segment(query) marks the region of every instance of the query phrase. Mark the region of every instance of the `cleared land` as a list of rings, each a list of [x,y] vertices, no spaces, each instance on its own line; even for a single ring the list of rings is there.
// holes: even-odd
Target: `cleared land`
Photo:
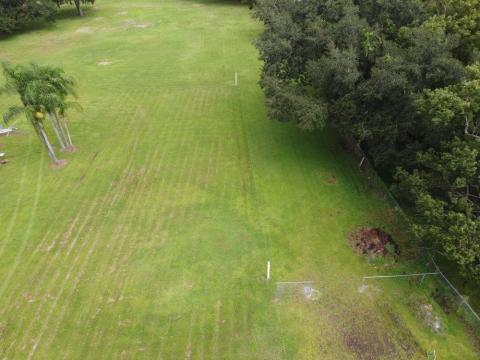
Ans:
[[[385,202],[367,190],[354,162],[337,144],[331,132],[310,134],[267,120],[263,96],[257,84],[260,64],[252,42],[262,29],[249,15],[248,8],[235,2],[102,0],[80,20],[66,15],[50,28],[23,33],[0,42],[0,57],[16,63],[33,60],[62,66],[79,80],[78,93],[85,112],[73,114],[71,127],[79,153],[62,155],[71,162],[64,170],[49,170],[49,159],[24,120],[17,121],[18,135],[0,139],[1,150],[8,153],[10,164],[0,167],[0,358],[81,359],[141,358],[148,359],[425,359],[425,351],[436,349],[440,359],[478,359],[472,339],[454,315],[444,315],[435,303],[433,309],[443,320],[443,333],[437,334],[419,318],[419,304],[432,303],[423,290],[407,281],[381,281],[359,294],[360,276],[413,270],[405,265],[370,264],[350,249],[346,235],[360,226],[383,226],[392,231]],[[275,281],[313,280],[317,300],[276,298]],[[266,259],[272,260],[272,282],[265,283]],[[0,101],[1,111],[16,99],[3,97]],[[234,72],[239,72],[239,85],[234,87]]]

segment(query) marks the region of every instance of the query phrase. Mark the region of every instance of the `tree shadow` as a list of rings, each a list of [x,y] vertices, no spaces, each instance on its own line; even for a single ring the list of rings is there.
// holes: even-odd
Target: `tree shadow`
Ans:
[[[84,13],[84,17],[79,17],[75,6],[67,6],[59,8],[52,21],[44,20],[39,20],[33,22],[21,29],[17,30],[12,33],[0,33],[0,42],[9,41],[28,33],[34,31],[44,30],[51,31],[56,30],[58,26],[57,24],[66,20],[73,20],[77,19],[80,20],[91,17],[94,13],[92,7],[88,6],[83,7],[82,9]]]

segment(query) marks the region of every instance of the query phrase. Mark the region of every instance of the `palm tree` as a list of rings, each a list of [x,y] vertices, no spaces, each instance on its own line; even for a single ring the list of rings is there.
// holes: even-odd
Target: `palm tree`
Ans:
[[[77,97],[74,88],[75,82],[72,78],[65,75],[63,70],[56,67],[43,66],[37,70],[43,75],[43,77],[53,89],[51,90],[47,90],[45,98],[42,103],[49,104],[48,113],[54,117],[56,125],[63,138],[63,141],[68,149],[73,150],[74,146],[71,138],[71,134],[66,119],[66,110],[73,107],[81,109],[79,104],[71,101],[67,101],[67,97],[70,96]]]
[[[45,128],[43,122],[43,113],[40,109],[36,109],[32,106],[23,104],[23,106],[11,106],[3,116],[4,122],[7,123],[15,117],[23,113],[31,123],[35,131],[39,137],[42,143],[47,148],[49,155],[52,159],[55,164],[57,164],[60,162],[56,155],[54,150],[50,142],[46,133]]]
[[[71,150],[71,151],[76,149],[72,141],[70,132],[66,119],[66,110],[70,108],[74,107],[77,109],[81,110],[81,106],[78,103],[74,102],[63,102],[61,106],[59,108],[59,112],[54,111],[54,114],[57,124],[59,124],[64,131],[65,135],[64,136],[66,140],[67,144],[67,149]],[[59,118],[59,114],[61,118],[61,122],[60,124]]]
[[[13,67],[7,63],[3,63],[3,69],[7,82],[5,88],[6,91],[15,92],[19,94],[23,106],[11,106],[4,115],[4,121],[7,123],[14,117],[22,113],[27,117],[41,141],[47,149],[50,156],[57,165],[59,162],[46,131],[44,121],[46,113],[59,143],[62,149],[73,148],[73,144],[71,138],[65,118],[65,110],[73,104],[66,101],[67,95],[74,95],[73,87],[74,81],[70,78],[65,76],[62,69],[46,66],[41,66],[32,63],[28,66],[21,66]],[[62,119],[62,123],[59,118],[59,113]]]
[[[37,112],[37,117],[42,118],[42,114],[46,113],[54,132],[62,150],[66,149],[66,145],[64,138],[59,130],[58,125],[54,121],[51,114],[59,106],[63,103],[56,93],[56,89],[48,82],[44,80],[32,80],[26,88],[25,93],[25,98],[28,103],[37,105],[40,108],[44,108],[44,112]]]

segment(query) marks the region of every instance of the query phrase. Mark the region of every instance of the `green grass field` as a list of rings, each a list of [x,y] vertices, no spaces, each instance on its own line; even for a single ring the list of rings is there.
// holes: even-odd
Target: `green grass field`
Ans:
[[[0,359],[9,359],[395,359],[426,359],[426,351],[436,350],[438,359],[476,359],[480,356],[466,327],[453,314],[445,315],[422,288],[406,280],[384,280],[372,283],[363,294],[358,292],[361,276],[414,270],[414,265],[378,261],[370,263],[353,251],[346,240],[349,232],[361,226],[383,226],[390,230],[387,203],[368,190],[355,162],[340,148],[332,132],[309,133],[267,119],[263,95],[257,83],[261,67],[253,42],[262,28],[250,15],[248,7],[225,1],[180,0],[151,1],[101,0],[80,19],[69,9],[56,24],[0,40],[0,59],[17,63],[34,61],[60,66],[78,80],[78,95],[85,112],[71,114],[71,129],[79,152],[60,156],[70,161],[66,168],[51,170],[47,155],[23,118],[16,121],[17,135],[0,139],[0,150],[8,154],[9,164],[0,167]],[[276,281],[314,280],[317,301],[283,297],[276,300]],[[442,319],[444,329],[439,335],[419,319],[417,305],[430,302]],[[18,99],[4,96],[0,98],[1,112]],[[265,282],[266,260],[272,260],[272,280]],[[240,82],[234,87],[235,71]]]

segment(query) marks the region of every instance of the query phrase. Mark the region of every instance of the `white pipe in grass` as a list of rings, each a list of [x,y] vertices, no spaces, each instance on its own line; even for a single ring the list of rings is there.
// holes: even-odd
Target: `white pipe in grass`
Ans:
[[[270,278],[270,267],[271,269],[270,261],[268,261],[267,264],[267,280],[271,279]]]
[[[426,273],[417,273],[407,274],[393,275],[389,275],[369,276],[365,276],[361,278],[363,279],[368,279],[387,278],[406,277],[420,276],[433,275],[440,275],[440,272],[430,272]]]

